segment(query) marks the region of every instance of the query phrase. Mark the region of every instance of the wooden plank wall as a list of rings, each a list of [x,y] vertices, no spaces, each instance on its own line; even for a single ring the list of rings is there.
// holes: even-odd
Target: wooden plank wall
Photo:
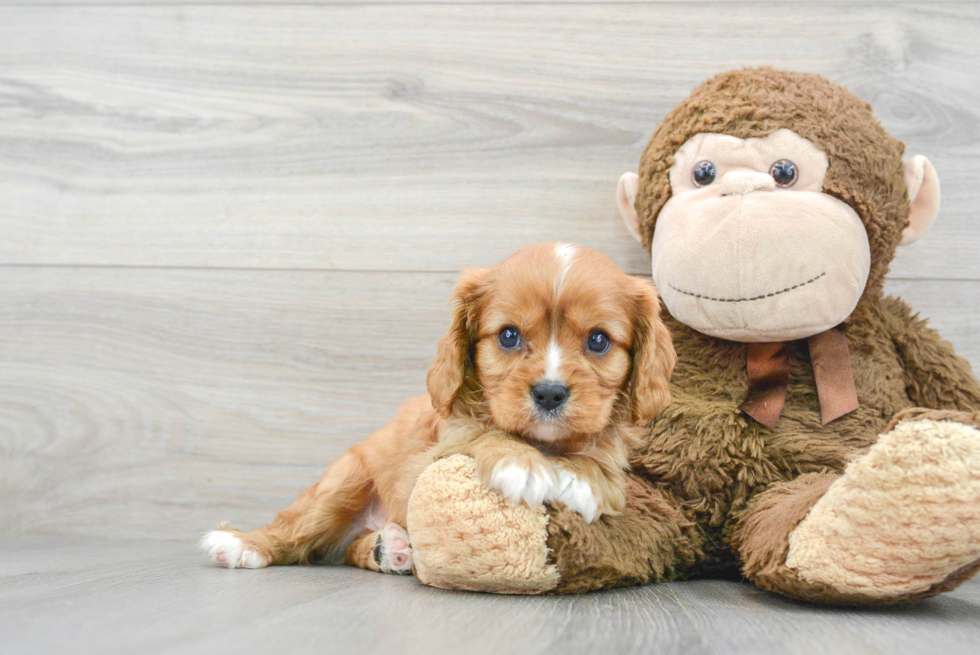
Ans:
[[[317,477],[322,467],[389,417],[403,399],[423,391],[425,370],[448,320],[447,295],[460,266],[492,264],[521,244],[560,239],[599,248],[632,273],[647,273],[647,256],[621,225],[612,200],[618,175],[633,168],[655,122],[700,81],[730,67],[767,64],[823,73],[871,101],[888,129],[935,163],[943,183],[943,209],[934,229],[920,242],[900,252],[888,288],[906,297],[975,364],[980,362],[974,327],[980,317],[980,237],[975,208],[980,202],[980,5],[967,2],[434,3],[209,3],[130,0],[23,3],[0,0],[0,532],[189,538],[223,518],[245,527],[262,523]]]

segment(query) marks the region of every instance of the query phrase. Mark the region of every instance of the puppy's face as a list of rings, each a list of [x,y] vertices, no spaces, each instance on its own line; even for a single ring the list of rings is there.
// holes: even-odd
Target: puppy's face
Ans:
[[[473,375],[495,427],[543,442],[556,442],[572,436],[598,434],[613,421],[618,408],[629,420],[644,424],[670,399],[666,384],[675,358],[669,337],[660,320],[656,295],[650,284],[626,275],[599,253],[567,244],[547,244],[522,249],[493,269],[469,272],[456,288],[457,324],[440,345],[440,356],[448,339],[458,350],[460,338],[466,342],[462,363],[462,377]],[[443,369],[438,356],[428,379],[435,406],[448,399],[435,378]],[[460,390],[449,388],[454,403]]]

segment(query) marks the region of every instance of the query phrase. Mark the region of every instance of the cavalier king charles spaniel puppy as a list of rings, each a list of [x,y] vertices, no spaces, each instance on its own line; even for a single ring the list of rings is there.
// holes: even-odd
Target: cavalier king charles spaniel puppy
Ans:
[[[201,546],[211,560],[228,568],[257,568],[277,564],[341,561],[378,572],[407,573],[412,569],[411,545],[405,527],[409,496],[421,471],[435,459],[459,452],[473,456],[481,483],[513,502],[533,506],[559,502],[591,522],[603,515],[615,515],[624,509],[629,452],[644,428],[670,400],[668,381],[676,360],[668,331],[660,320],[658,295],[650,282],[627,275],[599,253],[563,242],[523,248],[494,268],[466,270],[453,291],[454,309],[451,329],[442,337],[427,377],[428,396],[406,402],[393,421],[353,447],[326,470],[322,478],[265,528],[246,533],[223,527],[204,536]]]

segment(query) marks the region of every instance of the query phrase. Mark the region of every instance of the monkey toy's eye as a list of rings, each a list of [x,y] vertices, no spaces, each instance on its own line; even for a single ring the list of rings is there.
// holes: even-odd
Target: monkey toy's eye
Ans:
[[[521,340],[519,331],[513,327],[506,327],[501,329],[498,335],[498,342],[501,347],[505,349],[512,350],[518,348],[520,345]]]
[[[798,170],[795,164],[791,161],[787,159],[782,159],[775,162],[770,169],[770,174],[774,179],[777,186],[782,187],[790,187],[797,181],[798,175]]]
[[[696,186],[703,187],[711,184],[716,178],[717,172],[714,164],[709,161],[705,160],[698,163],[693,170],[693,180]]]
[[[592,330],[589,335],[587,343],[588,350],[596,354],[603,354],[609,350],[611,343],[608,336],[600,330]]]

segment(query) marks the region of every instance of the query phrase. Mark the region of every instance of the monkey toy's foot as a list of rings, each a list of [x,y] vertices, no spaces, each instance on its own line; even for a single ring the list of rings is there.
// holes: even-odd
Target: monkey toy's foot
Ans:
[[[885,433],[866,454],[851,463],[790,534],[786,566],[808,583],[829,586],[844,596],[891,601],[926,597],[955,587],[980,569],[980,431],[974,414],[912,410],[899,415],[893,429]]]

